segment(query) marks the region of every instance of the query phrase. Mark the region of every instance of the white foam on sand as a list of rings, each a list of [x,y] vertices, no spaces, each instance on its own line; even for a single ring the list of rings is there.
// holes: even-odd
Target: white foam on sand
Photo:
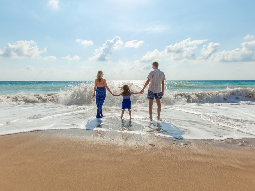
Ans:
[[[95,119],[96,105],[81,106],[75,105],[67,105],[48,103],[44,103],[15,105],[1,104],[0,111],[0,135],[2,135],[40,130],[49,130],[80,129],[79,134],[74,135],[105,141],[107,140],[119,144],[149,144],[151,140],[160,139],[213,139],[217,140],[229,138],[239,139],[242,138],[255,138],[255,115],[254,104],[249,102],[240,102],[238,103],[191,103],[176,105],[163,106],[161,114],[162,120],[158,122],[155,118],[152,122],[148,118],[148,107],[140,106],[132,106],[132,114],[133,118],[130,123],[127,111],[124,116],[125,120],[121,121],[120,117],[121,109],[115,106],[111,107],[106,105],[103,109],[105,117],[101,119]],[[153,105],[153,114],[156,118],[156,104]]]
[[[166,89],[162,102],[162,111],[161,113],[162,121],[150,121],[148,118],[148,101],[145,94],[131,95],[132,107],[132,118],[131,123],[127,122],[129,118],[127,111],[125,114],[126,119],[123,123],[120,119],[122,97],[113,97],[108,93],[103,107],[103,111],[106,117],[99,120],[95,118],[96,112],[96,105],[93,96],[93,84],[81,84],[68,90],[47,94],[28,94],[20,93],[16,95],[0,95],[0,135],[34,131],[37,130],[51,130],[76,129],[83,130],[82,136],[125,143],[129,141],[133,143],[141,143],[157,137],[164,139],[220,139],[233,138],[237,139],[242,138],[255,138],[255,90],[247,88],[228,89],[214,92],[171,92]],[[120,92],[119,88],[124,82],[120,81],[114,81],[108,84],[111,90],[116,94]],[[137,92],[141,90],[143,83],[139,82],[125,82],[129,85],[132,91]],[[156,117],[156,102],[153,106],[154,117]]]

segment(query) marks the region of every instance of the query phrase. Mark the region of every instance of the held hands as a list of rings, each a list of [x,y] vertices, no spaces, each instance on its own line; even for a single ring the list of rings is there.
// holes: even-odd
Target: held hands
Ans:
[[[144,93],[144,89],[143,89],[138,93],[143,94]]]

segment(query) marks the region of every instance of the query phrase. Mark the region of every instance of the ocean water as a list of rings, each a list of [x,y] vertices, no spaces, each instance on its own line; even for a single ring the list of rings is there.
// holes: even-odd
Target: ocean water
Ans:
[[[183,140],[196,139],[213,139],[218,140],[230,138],[238,139],[243,138],[255,138],[255,81],[165,81],[165,94],[162,99],[162,104],[161,121],[156,121],[156,103],[154,103],[153,114],[154,121],[148,120],[148,102],[146,93],[131,96],[132,106],[132,120],[129,121],[128,111],[124,115],[124,120],[120,120],[122,97],[114,97],[108,93],[103,107],[104,118],[100,119],[95,119],[96,111],[95,99],[92,97],[94,85],[91,81],[9,81],[0,81],[0,135],[34,131],[39,130],[43,131],[48,130],[69,130],[77,136],[93,140],[106,141],[128,145],[147,144],[161,139],[168,140],[179,139]],[[146,81],[136,81],[128,80],[126,81],[107,81],[109,88],[116,94],[120,92],[120,87],[124,84],[128,84],[133,92],[139,92]]]

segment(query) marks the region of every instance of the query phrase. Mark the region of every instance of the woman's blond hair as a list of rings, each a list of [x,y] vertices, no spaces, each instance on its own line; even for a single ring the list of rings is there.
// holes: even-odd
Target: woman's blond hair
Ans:
[[[126,85],[124,85],[120,88],[123,90],[122,95],[124,96],[128,96],[132,93],[131,92],[128,85],[124,84]]]
[[[97,74],[97,79],[100,83],[102,78],[101,76],[103,73],[103,71],[99,70]]]

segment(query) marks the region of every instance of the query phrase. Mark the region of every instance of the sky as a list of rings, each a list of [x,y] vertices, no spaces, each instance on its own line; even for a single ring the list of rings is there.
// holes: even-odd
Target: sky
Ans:
[[[153,61],[158,61],[160,70],[164,72],[167,80],[255,80],[255,27],[254,23],[255,13],[254,9],[255,5],[254,0],[164,0],[74,0],[70,1],[66,0],[0,0],[0,81],[34,81],[38,80],[47,81],[58,80],[63,81],[75,80],[82,81],[95,79],[98,70],[103,70],[105,79],[112,80],[146,80]]]

